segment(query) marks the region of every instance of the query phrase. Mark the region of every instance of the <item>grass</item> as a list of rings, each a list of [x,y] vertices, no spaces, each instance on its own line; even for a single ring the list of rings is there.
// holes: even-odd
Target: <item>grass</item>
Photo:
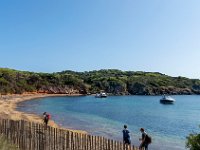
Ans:
[[[15,147],[17,146],[10,144],[1,134],[0,136],[0,150],[19,150],[19,149]]]

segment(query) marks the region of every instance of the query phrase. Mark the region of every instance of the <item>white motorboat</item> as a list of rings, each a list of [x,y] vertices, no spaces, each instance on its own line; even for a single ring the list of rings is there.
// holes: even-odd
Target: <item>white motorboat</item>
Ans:
[[[169,96],[165,96],[165,95],[160,99],[160,103],[167,104],[173,104],[175,101],[175,99]]]
[[[97,98],[106,98],[107,96],[107,94],[103,92],[99,93],[98,93],[94,96]]]

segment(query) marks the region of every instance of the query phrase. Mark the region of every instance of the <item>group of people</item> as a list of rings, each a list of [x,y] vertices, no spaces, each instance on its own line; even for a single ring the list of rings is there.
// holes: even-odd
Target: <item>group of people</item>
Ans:
[[[142,133],[142,138],[138,139],[141,141],[139,148],[141,149],[148,150],[148,146],[151,142],[151,137],[145,132],[144,128],[140,128],[140,132]],[[123,132],[123,143],[126,144],[130,145],[131,143],[131,139],[129,130],[127,129],[127,125],[124,125],[124,128],[122,132]]]
[[[151,137],[145,132],[144,128],[140,128],[140,132],[142,133],[142,138],[138,139],[142,142],[141,143],[139,147],[141,149],[148,150],[148,146],[151,142]],[[127,125],[124,125],[124,128],[122,132],[123,132],[123,143],[126,144],[130,145],[131,143],[131,139],[129,130],[127,129]],[[46,126],[46,128],[51,117],[49,113],[45,112],[43,114],[43,120]]]

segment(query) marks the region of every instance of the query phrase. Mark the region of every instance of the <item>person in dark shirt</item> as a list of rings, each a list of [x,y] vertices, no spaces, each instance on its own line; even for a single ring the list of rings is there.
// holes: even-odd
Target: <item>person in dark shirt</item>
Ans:
[[[43,115],[43,120],[45,124],[46,128],[47,127],[50,117],[50,115],[46,112],[44,112]]]
[[[127,130],[127,125],[124,125],[124,128],[122,132],[123,132],[123,143],[126,144],[131,144],[130,133],[128,129]]]
[[[142,138],[138,139],[141,141],[140,147],[139,145],[140,150],[144,148],[144,150],[148,150],[148,144],[149,144],[147,140],[147,134],[144,129],[145,128],[141,128],[140,131],[142,134]]]

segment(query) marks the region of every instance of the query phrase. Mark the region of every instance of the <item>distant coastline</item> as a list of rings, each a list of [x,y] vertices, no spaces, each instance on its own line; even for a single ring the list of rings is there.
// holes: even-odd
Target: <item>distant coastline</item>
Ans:
[[[16,94],[29,93],[52,94],[66,94],[70,95],[79,94],[87,95],[90,94],[94,94],[102,91],[107,93],[111,95],[161,95],[165,94],[174,95],[183,95],[200,94],[200,79],[191,79],[179,76],[180,77],[172,77],[161,73],[155,72],[131,71],[124,71],[113,69],[93,71],[79,72],[71,71],[69,70],[60,72],[52,73],[39,73],[23,71],[16,70],[4,68],[0,68],[0,94]]]

